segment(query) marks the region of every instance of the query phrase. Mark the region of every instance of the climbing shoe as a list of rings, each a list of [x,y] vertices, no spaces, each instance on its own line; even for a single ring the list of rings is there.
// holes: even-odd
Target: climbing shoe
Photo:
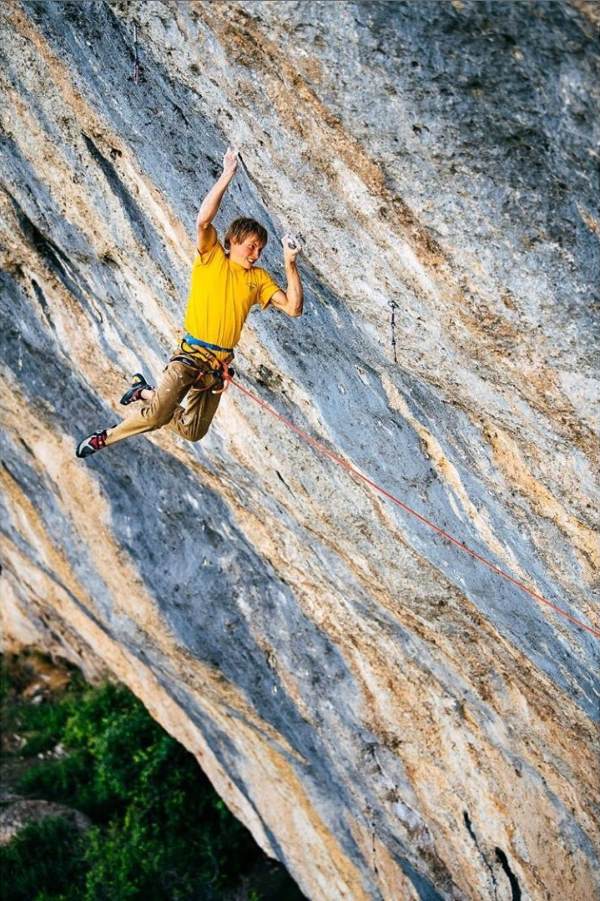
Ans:
[[[107,431],[104,430],[100,432],[96,432],[83,439],[78,445],[76,451],[76,456],[80,458],[85,458],[93,454],[102,449],[106,446]]]
[[[146,389],[153,390],[153,387],[146,381],[144,376],[140,372],[133,375],[130,387],[120,399],[120,405],[126,405],[140,400],[142,390]]]

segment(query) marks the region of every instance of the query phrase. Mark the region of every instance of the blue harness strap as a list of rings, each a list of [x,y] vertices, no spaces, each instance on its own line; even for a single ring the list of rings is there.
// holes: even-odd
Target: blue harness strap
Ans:
[[[225,348],[218,345],[209,343],[195,338],[189,334],[186,334],[184,338],[184,342],[192,346],[197,345],[206,348],[210,350],[219,351],[230,353],[233,353],[233,348]]]

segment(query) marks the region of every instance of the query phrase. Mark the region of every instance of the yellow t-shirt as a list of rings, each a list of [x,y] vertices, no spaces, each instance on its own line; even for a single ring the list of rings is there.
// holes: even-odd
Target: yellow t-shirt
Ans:
[[[233,348],[239,340],[243,326],[251,307],[258,303],[263,310],[279,288],[265,269],[254,267],[248,270],[241,265],[230,260],[219,241],[210,250],[202,254],[197,251],[192,269],[190,289],[184,323],[185,330],[193,337],[224,348]]]

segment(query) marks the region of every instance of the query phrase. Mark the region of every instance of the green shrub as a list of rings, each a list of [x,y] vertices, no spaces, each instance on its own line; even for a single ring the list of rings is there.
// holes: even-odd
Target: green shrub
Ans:
[[[14,717],[21,734],[27,735],[26,749],[50,750],[60,743],[64,749],[64,756],[35,763],[22,777],[19,788],[27,794],[67,804],[88,814],[95,825],[79,838],[67,825],[29,826],[9,848],[10,867],[22,869],[18,880],[7,880],[3,901],[77,901],[124,901],[137,898],[152,901],[215,901],[243,875],[249,873],[261,856],[249,833],[230,813],[199,768],[196,760],[153,721],[141,703],[124,687],[108,683],[96,689],[79,685],[54,702],[19,707]],[[34,852],[29,836],[36,835],[49,853]],[[288,891],[276,897],[302,898],[288,877]],[[258,900],[260,896],[245,880],[249,892]],[[59,878],[63,869],[66,881]]]
[[[38,901],[63,898],[67,901],[77,901],[83,889],[84,855],[85,837],[79,834],[74,826],[62,817],[48,817],[23,828],[8,845],[0,848],[0,869],[3,885],[1,896],[4,901]]]

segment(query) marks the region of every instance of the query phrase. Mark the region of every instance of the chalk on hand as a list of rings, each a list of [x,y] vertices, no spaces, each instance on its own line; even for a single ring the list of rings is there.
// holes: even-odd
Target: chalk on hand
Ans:
[[[293,234],[288,233],[283,236],[282,240],[282,244],[292,250],[298,249],[301,250],[301,243],[298,237]]]

